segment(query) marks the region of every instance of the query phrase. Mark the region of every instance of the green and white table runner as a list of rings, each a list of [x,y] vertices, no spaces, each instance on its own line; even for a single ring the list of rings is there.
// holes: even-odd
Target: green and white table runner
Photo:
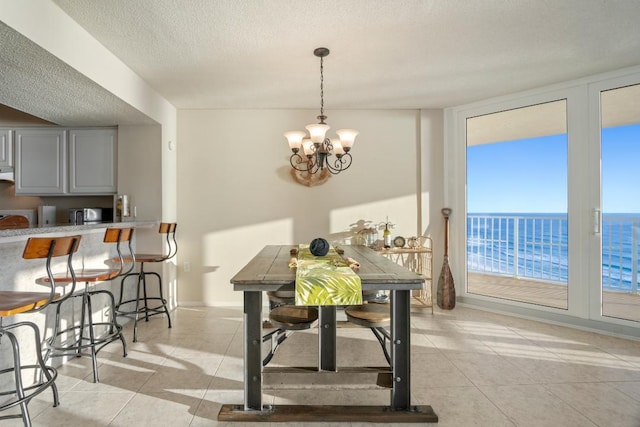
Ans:
[[[331,305],[357,305],[362,304],[362,290],[360,278],[332,246],[326,256],[318,257],[311,254],[309,248],[309,244],[299,245],[295,286],[295,304],[306,306]]]

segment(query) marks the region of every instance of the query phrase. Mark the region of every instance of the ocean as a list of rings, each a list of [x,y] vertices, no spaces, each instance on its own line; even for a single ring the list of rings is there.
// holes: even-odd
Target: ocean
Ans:
[[[566,285],[568,281],[568,222],[566,214],[473,214],[467,215],[467,267],[470,272],[480,272],[547,281]],[[640,214],[604,214],[602,220],[602,283],[604,289],[628,292],[637,289],[638,274]]]

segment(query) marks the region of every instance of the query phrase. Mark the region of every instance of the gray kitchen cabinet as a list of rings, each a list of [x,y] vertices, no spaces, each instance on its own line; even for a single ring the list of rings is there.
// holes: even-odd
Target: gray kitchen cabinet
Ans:
[[[42,127],[44,128],[27,128],[15,130],[15,195],[103,195],[116,193],[117,133],[116,128],[91,128],[75,129]]]
[[[12,131],[8,129],[0,129],[0,167],[9,167],[13,166],[13,150],[12,135]]]
[[[69,129],[68,134],[69,158],[69,194],[112,194],[116,192],[116,179],[117,145],[116,130],[111,128],[103,129]]]
[[[15,195],[49,195],[64,194],[66,187],[66,130],[57,128],[32,128],[28,129],[16,129],[15,134]]]

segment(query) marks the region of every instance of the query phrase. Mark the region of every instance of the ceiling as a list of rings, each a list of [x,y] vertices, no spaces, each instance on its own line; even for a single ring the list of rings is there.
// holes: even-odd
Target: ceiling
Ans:
[[[312,53],[315,47],[323,46],[332,50],[324,63],[325,107],[330,117],[330,109],[369,108],[415,109],[448,107],[640,64],[640,0],[566,0],[269,0],[53,0],[57,5],[179,109],[224,108],[320,108],[319,60]]]

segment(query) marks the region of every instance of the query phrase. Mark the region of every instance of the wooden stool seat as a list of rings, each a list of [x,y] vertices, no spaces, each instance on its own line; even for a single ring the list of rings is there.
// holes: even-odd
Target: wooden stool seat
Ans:
[[[107,281],[117,277],[121,271],[120,269],[84,269],[76,273],[76,282],[82,282],[89,283]],[[65,274],[54,274],[53,276],[56,282],[63,283],[69,283],[73,280],[71,277]],[[48,281],[47,277],[44,281]]]
[[[286,305],[275,308],[269,312],[269,319],[274,326],[289,330],[300,330],[309,329],[314,326],[318,319],[318,311],[315,307],[297,306]]]
[[[345,311],[348,321],[357,325],[369,328],[372,332],[380,344],[387,362],[391,365],[391,359],[386,343],[391,341],[391,336],[387,329],[390,325],[391,321],[390,306],[388,303],[368,303],[361,305],[347,307]]]
[[[267,291],[267,295],[269,302],[276,306],[284,304],[289,304],[293,305],[295,301],[295,291]]]
[[[0,291],[0,317],[12,316],[16,314],[28,312],[36,309],[48,303],[50,296],[50,292],[30,292],[8,291]],[[58,298],[60,294],[54,294],[54,298]]]
[[[391,317],[389,304],[368,303],[366,304],[354,306],[350,306],[345,309],[345,313],[349,321],[355,324],[366,327],[387,327],[390,325]]]
[[[136,253],[135,255],[135,259],[131,258],[125,258],[125,262],[129,263],[134,262],[161,262],[165,260],[166,256],[165,255],[157,254],[140,254]]]

